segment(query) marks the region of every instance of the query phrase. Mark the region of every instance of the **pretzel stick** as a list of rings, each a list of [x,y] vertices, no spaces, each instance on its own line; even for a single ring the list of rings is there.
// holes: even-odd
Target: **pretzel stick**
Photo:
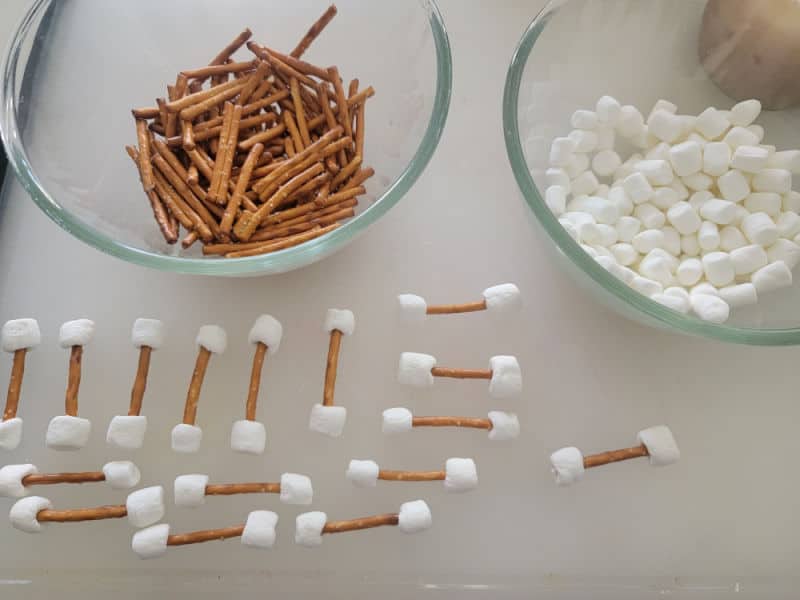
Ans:
[[[343,168],[338,173],[331,183],[331,185],[334,189],[343,183],[359,169],[363,158],[359,155],[355,155],[353,159]]]
[[[231,89],[239,89],[245,85],[245,83],[237,80],[232,80],[207,89],[199,91],[174,101],[169,102],[165,106],[166,111],[171,112],[180,112],[185,109],[199,104],[220,94]]]
[[[194,127],[192,121],[181,120],[183,131],[181,143],[183,148],[188,151],[193,150],[196,144],[196,140],[194,134]]]
[[[300,187],[309,180],[322,172],[324,168],[321,164],[317,162],[304,171],[288,181],[277,190],[261,208],[255,214],[254,219],[260,214],[266,216],[275,209],[281,206],[284,201],[288,198],[290,194]]]
[[[187,70],[181,71],[181,75],[187,78],[196,79],[205,79],[214,75],[227,74],[250,70],[256,67],[257,61],[252,60],[245,62],[234,62],[204,67],[192,70]]]
[[[248,81],[237,99],[237,103],[241,105],[245,105],[255,90],[263,81],[267,75],[270,69],[269,63],[265,61],[254,61],[258,65],[253,75],[249,77]]]
[[[486,310],[487,308],[485,298],[484,300],[461,304],[442,305],[428,306],[426,310],[426,314],[452,314],[472,312]]]
[[[156,187],[159,196],[182,225],[188,229],[193,229],[197,227],[205,227],[205,225],[196,213],[188,206],[161,174],[159,171],[154,172]],[[211,233],[209,229],[207,233],[209,237]]]
[[[179,195],[192,210],[198,221],[195,225],[202,239],[209,239],[218,234],[218,225],[205,206],[194,194],[187,185],[169,165],[161,155],[157,155],[152,159],[158,170],[173,187]]]
[[[587,456],[583,458],[584,468],[590,468],[635,458],[650,456],[645,445],[640,445],[634,447],[609,451]]]
[[[285,228],[293,227],[302,224],[317,224],[324,225],[339,220],[345,219],[354,216],[354,212],[353,207],[357,204],[357,200],[348,200],[339,204],[333,205],[320,210],[309,213],[303,216],[286,222],[282,225]],[[259,232],[263,234],[270,230],[266,229]],[[257,236],[255,234],[251,240]]]
[[[156,121],[163,129],[166,125],[168,113],[166,106],[167,102],[164,98],[156,98],[156,102],[159,110],[159,116]]]
[[[146,192],[153,190],[154,186],[152,166],[150,162],[150,137],[147,131],[146,121],[137,118],[136,122],[137,136],[139,148],[139,167],[142,183]]]
[[[65,397],[65,415],[76,417],[78,413],[78,394],[81,378],[82,346],[76,345],[71,347],[68,376],[68,384]]]
[[[182,423],[194,426],[196,419],[197,407],[203,382],[211,355],[210,351],[201,346],[198,351],[196,362],[188,390]]]
[[[378,473],[378,479],[389,481],[407,481],[424,482],[445,480],[446,474],[445,470],[429,471],[409,471],[387,470],[380,469]]]
[[[35,519],[40,522],[78,522],[109,519],[116,518],[122,518],[127,516],[127,509],[125,505],[112,505],[90,508],[62,510],[55,510],[45,509],[38,512]]]
[[[285,150],[287,157],[292,158],[296,154],[294,145],[290,136],[284,139]],[[289,113],[284,113],[287,114]]]
[[[131,112],[135,119],[144,119],[149,120],[154,119],[158,117],[160,113],[158,107],[145,107],[141,108],[134,108]]]
[[[301,199],[330,181],[332,175],[323,168],[323,172],[319,175],[315,177],[299,188],[286,200],[290,202],[297,199]]]
[[[155,189],[146,192],[152,210],[156,221],[167,243],[174,244],[177,240],[177,226],[172,223],[168,214],[164,207],[162,200]],[[132,146],[126,146],[126,150],[129,155],[139,169],[139,161],[138,152]],[[141,169],[139,171],[141,180]]]
[[[337,67],[329,67],[329,71],[336,95],[338,115],[338,122],[342,125],[347,136],[352,137],[352,130],[349,110],[347,101]]]
[[[337,10],[335,5],[330,5],[318,19],[314,22],[300,41],[290,54],[293,57],[298,58],[303,55],[308,48],[330,22],[337,15]]]
[[[290,134],[294,147],[297,152],[301,152],[306,146],[301,136],[297,125],[291,112],[285,111],[283,115],[285,125]]]
[[[412,427],[457,427],[474,428],[492,430],[492,424],[490,420],[486,418],[456,417],[448,416],[413,416],[412,421]]]
[[[272,77],[268,76],[256,88],[249,98],[249,102],[253,103],[258,101],[265,97],[268,92],[272,89]]]
[[[257,248],[234,252],[227,253],[224,257],[233,258],[260,255],[288,248],[321,236],[327,234],[340,226],[336,223],[329,226],[321,228],[315,228],[310,231],[285,238],[275,242],[271,242]]]
[[[343,192],[350,189],[361,186],[365,181],[374,175],[374,168],[369,167],[361,170],[352,177],[343,187],[341,191]]]
[[[226,145],[229,139],[230,130],[233,119],[233,105],[226,101],[223,111],[223,122],[222,129],[219,140],[220,144],[214,164],[210,187],[208,193],[211,198],[215,200],[221,195],[220,188],[220,183],[224,166],[226,150]]]
[[[206,495],[225,495],[248,494],[261,494],[265,493],[280,494],[280,483],[275,483],[267,482],[265,483],[234,483],[226,484],[206,485],[205,492]]]
[[[335,329],[330,332],[330,337],[328,353],[326,364],[325,377],[323,393],[323,406],[334,406],[334,393],[336,381],[338,361],[339,357],[341,342],[343,335],[341,331]]]
[[[492,370],[468,369],[463,369],[440,367],[436,366],[431,369],[431,374],[435,377],[440,377],[464,379],[492,379]]]
[[[314,204],[318,207],[325,206],[330,195],[330,185],[326,182],[320,189],[314,199]]]
[[[247,80],[233,80],[236,85],[219,93],[203,101],[183,109],[179,112],[182,120],[193,120],[203,113],[209,110],[211,107],[220,105],[238,95],[247,83]]]
[[[252,186],[259,195],[259,199],[265,201],[285,183],[292,178],[301,173],[319,161],[320,157],[319,153],[308,153],[305,151],[298,152],[292,157],[283,162],[281,166],[274,170],[271,175],[264,178]]]
[[[240,48],[249,40],[252,35],[250,28],[245,28],[242,32],[235,37],[230,43],[223,48],[209,64],[212,65],[219,65],[224,63]]]
[[[307,62],[298,59],[290,55],[284,54],[272,48],[260,46],[265,50],[296,70],[306,75],[314,76],[325,81],[328,81],[330,76],[326,69],[317,66]]]
[[[203,254],[208,255],[224,255],[228,253],[264,247],[266,241],[275,240],[281,238],[285,238],[314,229],[317,225],[309,222],[290,226],[283,228],[277,228],[260,235],[258,240],[247,242],[209,244],[203,245]]]
[[[236,105],[233,109],[233,115],[228,138],[225,144],[224,161],[221,175],[219,183],[219,189],[215,198],[213,194],[209,194],[209,198],[220,203],[225,203],[227,198],[228,185],[233,163],[233,159],[236,151],[236,143],[238,138],[241,115],[241,105]],[[218,155],[217,162],[221,158]]]
[[[304,109],[302,100],[300,96],[300,89],[297,79],[293,78],[290,81],[290,89],[297,119],[297,124],[301,138],[303,143],[303,147],[310,145],[312,143],[310,138]]]
[[[14,351],[13,363],[8,385],[8,389],[3,417],[3,422],[15,418],[17,414],[22,383],[24,375],[25,363],[27,349],[22,348]]]
[[[328,127],[334,129],[337,123],[336,118],[331,109],[326,87],[322,87],[320,92],[323,115]],[[339,165],[341,169],[346,165],[347,161],[344,149],[341,149],[338,155]]]
[[[256,417],[257,401],[260,387],[261,375],[264,360],[267,350],[267,346],[261,342],[257,342],[254,354],[246,404],[245,418],[250,421],[255,421]]]
[[[364,156],[365,125],[365,103],[361,101],[356,110],[356,142],[355,151],[356,155]]]
[[[289,78],[294,77],[306,85],[313,87],[317,84],[307,76],[287,64],[262,47],[253,44],[248,46],[254,54],[269,62],[275,71],[288,77]]]
[[[256,144],[251,150],[248,155],[238,179],[234,193],[231,195],[220,224],[220,230],[224,233],[230,233],[235,216],[238,211],[242,201],[245,191],[249,185],[253,169],[264,148],[263,144]]]
[[[245,524],[226,528],[197,531],[183,534],[172,534],[167,537],[167,546],[180,546],[218,540],[223,540],[236,537],[240,537],[244,532]]]
[[[262,132],[252,136],[238,143],[238,148],[244,151],[248,150],[258,143],[265,143],[282,134],[286,129],[285,124],[281,123]]]
[[[105,481],[105,476],[103,472],[95,471],[91,472],[50,473],[46,474],[38,473],[28,475],[22,478],[21,482],[25,487],[39,485],[49,485],[67,483],[71,484],[92,483]]]
[[[202,123],[195,128],[196,140],[203,141],[208,138],[221,133],[222,129],[222,116]],[[266,112],[241,120],[240,125],[242,129],[273,122],[277,119],[277,114],[270,112]],[[242,109],[242,115],[245,115],[245,106]]]
[[[199,236],[196,231],[190,231],[184,238],[181,243],[182,247],[186,250],[188,248],[196,242]]]
[[[144,345],[140,347],[137,370],[131,393],[131,397],[128,416],[138,416],[141,412],[143,397],[145,392],[152,350],[149,346]]]
[[[347,105],[350,109],[356,107],[370,97],[374,95],[374,89],[370,86],[347,100]],[[309,130],[313,130],[319,127],[326,122],[326,118],[324,114],[312,118],[308,123]],[[321,95],[328,95],[323,86],[321,89]],[[323,111],[324,109],[324,101],[323,103]]]
[[[359,82],[359,78],[355,78],[350,81],[347,94],[348,98],[353,96],[358,93]],[[355,133],[355,128],[356,111],[350,111],[351,127]]]
[[[176,100],[184,96],[186,91],[188,81],[186,77],[180,74],[177,77],[175,86],[168,86],[168,96],[170,101]],[[165,136],[169,137],[174,136],[177,132],[177,116],[173,113],[168,113],[165,125]]]
[[[351,520],[333,521],[327,522],[322,529],[322,534],[329,534],[347,532],[383,526],[396,526],[399,522],[399,514],[393,513],[353,519]]]
[[[190,164],[187,170],[187,183],[190,185],[197,185],[199,182],[199,172],[195,164]]]
[[[288,210],[276,212],[272,214],[264,220],[263,224],[269,225],[282,223],[302,216],[314,210],[315,206],[310,203],[307,203]],[[340,202],[348,200],[364,192],[364,188],[353,188],[328,196],[323,206],[328,206],[337,204]]]

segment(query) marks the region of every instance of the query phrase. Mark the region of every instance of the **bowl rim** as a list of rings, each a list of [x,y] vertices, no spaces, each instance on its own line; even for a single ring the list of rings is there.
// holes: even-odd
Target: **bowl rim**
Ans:
[[[529,24],[515,48],[507,73],[502,104],[503,131],[507,153],[515,179],[525,202],[558,250],[565,254],[571,262],[603,289],[644,316],[659,323],[666,328],[697,336],[733,343],[768,346],[795,345],[800,343],[800,328],[772,329],[757,329],[710,323],[669,309],[630,288],[602,267],[569,235],[546,205],[531,175],[525,159],[519,128],[519,97],[524,70],[536,42],[549,21],[566,0],[550,0]]]
[[[381,217],[407,193],[427,166],[440,141],[448,115],[452,88],[452,57],[448,34],[436,0],[420,0],[421,9],[426,11],[433,38],[436,55],[436,86],[431,114],[422,139],[408,165],[365,210],[332,232],[297,246],[265,255],[219,260],[162,255],[117,241],[86,223],[59,205],[44,187],[31,164],[21,140],[16,104],[17,72],[22,47],[32,33],[36,33],[34,26],[56,0],[35,0],[18,24],[4,55],[1,69],[3,80],[0,89],[0,134],[7,150],[8,160],[19,181],[39,208],[57,224],[77,238],[103,252],[135,264],[173,272],[210,275],[234,275],[265,274],[285,272],[307,265],[339,249]]]

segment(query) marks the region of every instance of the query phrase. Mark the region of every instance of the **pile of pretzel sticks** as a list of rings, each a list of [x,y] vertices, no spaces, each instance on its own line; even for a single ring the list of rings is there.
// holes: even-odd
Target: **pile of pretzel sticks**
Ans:
[[[161,233],[169,244],[176,243],[185,229],[181,243],[187,249],[200,239],[204,254],[231,258],[258,255],[295,246],[330,232],[355,214],[358,197],[365,193],[364,183],[375,171],[364,165],[365,101],[375,93],[371,86],[360,90],[358,78],[351,80],[346,91],[337,67],[322,68],[299,59],[337,12],[333,5],[315,22],[294,50],[288,55],[250,41],[252,33],[246,28],[205,67],[179,73],[174,85],[167,85],[168,98],[158,98],[156,107],[134,109],[138,146],[125,148],[139,169],[140,178]],[[231,57],[245,45],[254,59],[235,63]]]

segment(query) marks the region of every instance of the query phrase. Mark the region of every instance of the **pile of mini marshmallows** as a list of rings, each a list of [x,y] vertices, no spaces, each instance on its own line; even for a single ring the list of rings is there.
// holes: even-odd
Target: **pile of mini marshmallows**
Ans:
[[[658,100],[646,120],[635,106],[623,105],[609,95],[598,99],[595,110],[578,110],[571,116],[572,133],[552,141],[545,202],[570,235],[603,267],[638,292],[671,309],[717,323],[726,322],[731,308],[755,303],[760,295],[792,284],[792,269],[800,260],[800,193],[792,190],[792,173],[800,173],[800,150],[777,151],[775,147],[762,143],[765,129],[753,123],[762,110],[758,100],[746,100],[725,111],[709,107],[697,116],[677,114],[677,106],[665,100]],[[624,160],[624,146],[634,152]]]

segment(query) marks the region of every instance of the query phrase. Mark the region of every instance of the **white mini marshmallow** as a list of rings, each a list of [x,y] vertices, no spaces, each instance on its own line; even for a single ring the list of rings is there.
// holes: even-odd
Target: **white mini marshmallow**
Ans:
[[[263,314],[258,317],[254,323],[249,333],[248,339],[251,344],[262,343],[266,346],[268,355],[273,355],[278,352],[283,332],[281,323],[271,315]]]
[[[286,504],[295,505],[308,505],[312,503],[313,499],[313,491],[311,479],[307,476],[293,473],[282,473],[280,481],[280,501]]]
[[[696,232],[700,229],[702,222],[694,208],[687,202],[679,202],[668,209],[666,217],[677,231],[683,235],[691,234]]]
[[[779,216],[776,222],[779,231],[779,235],[784,238],[792,238],[800,232],[800,215],[794,212],[782,212]]]
[[[29,318],[23,318],[7,321],[2,327],[2,331],[0,334],[0,343],[4,352],[13,352],[23,349],[32,349],[39,345],[41,341],[41,335],[38,323],[35,319]]]
[[[257,421],[245,420],[237,420],[232,425],[230,441],[231,449],[237,452],[248,454],[258,455],[263,454],[266,444],[267,435],[265,426],[261,423]]]
[[[571,181],[569,176],[564,169],[558,168],[548,168],[545,172],[545,179],[548,186],[560,186],[569,192],[571,188]]]
[[[760,141],[759,136],[754,132],[745,127],[737,126],[730,129],[723,139],[722,141],[728,145],[733,150],[742,145],[757,145]]]
[[[728,225],[735,219],[737,212],[737,204],[724,200],[716,198],[711,198],[700,207],[700,215],[705,219],[719,225]]]
[[[748,99],[740,102],[731,107],[729,119],[732,124],[738,126],[745,127],[753,123],[759,115],[761,111],[761,103],[756,99]]]
[[[132,327],[132,342],[135,347],[139,348],[146,346],[157,350],[163,346],[165,335],[165,330],[163,322],[159,320],[147,318],[137,318]]]
[[[728,319],[730,312],[730,307],[725,301],[718,297],[713,295],[700,293],[692,293],[690,299],[692,309],[697,316],[704,320],[715,323],[723,323]]]
[[[77,450],[84,447],[87,443],[91,432],[91,423],[88,419],[66,415],[60,415],[51,419],[46,434],[46,447],[56,450]]]
[[[23,427],[23,419],[16,417],[4,421],[0,421],[0,449],[7,450],[13,450],[17,448],[21,442]]]
[[[587,154],[583,153],[577,153],[573,155],[565,169],[566,172],[571,179],[576,178],[589,168],[590,164],[590,160]]]
[[[650,297],[652,300],[666,307],[686,315],[690,309],[690,300],[687,298],[680,297],[664,293],[662,294],[656,294]]]
[[[639,162],[634,166],[637,170],[645,175],[650,183],[654,185],[667,185],[673,181],[674,175],[670,162],[662,159],[644,160]]]
[[[663,284],[645,277],[643,277],[636,275],[629,284],[631,288],[648,298],[663,292]]]
[[[69,321],[62,324],[59,333],[59,343],[62,348],[68,348],[74,346],[83,346],[88,344],[94,336],[95,324],[93,321],[86,319],[80,319]]]
[[[703,282],[693,286],[690,290],[690,296],[697,294],[704,294],[719,297],[719,291],[716,287],[711,284],[707,282]]]
[[[687,258],[680,263],[676,271],[676,276],[679,283],[684,286],[693,286],[699,282],[703,275],[703,266],[701,260],[696,258]]]
[[[409,321],[416,322],[420,322],[425,320],[427,316],[427,305],[425,299],[419,296],[412,294],[401,294],[397,297],[400,310],[402,316]]]
[[[741,284],[728,286],[720,289],[719,292],[720,297],[732,308],[755,304],[758,298],[755,286],[751,283],[743,283]]]
[[[339,437],[342,435],[346,421],[346,408],[342,406],[327,406],[317,403],[312,408],[309,420],[309,430],[333,437]]]
[[[724,134],[729,128],[731,124],[723,112],[712,107],[711,106],[698,115],[695,125],[696,130],[709,140],[713,140],[718,138]]]
[[[610,249],[616,260],[621,266],[629,266],[637,261],[639,257],[639,255],[635,248],[629,243],[618,243],[611,246]]]
[[[747,173],[755,173],[766,168],[769,155],[768,150],[757,146],[742,145],[737,148],[734,153],[731,162],[731,167]]]
[[[653,197],[651,199],[651,204],[662,210],[667,210],[672,206],[679,202],[680,200],[678,193],[671,187],[659,187],[655,189]]]
[[[786,264],[791,271],[800,261],[800,245],[788,239],[778,239],[774,244],[767,249],[767,254],[769,262],[775,262],[780,261]]]
[[[669,159],[675,174],[681,177],[691,175],[700,171],[703,167],[703,148],[695,141],[687,141],[670,147],[668,153]]]
[[[17,498],[21,498],[27,495],[28,491],[24,485],[22,480],[27,476],[38,472],[37,468],[32,464],[18,464],[14,465],[6,465],[0,469],[0,497]]]
[[[559,216],[563,214],[566,210],[566,200],[569,192],[566,187],[559,185],[551,185],[545,189],[545,203],[554,215]],[[417,320],[423,320],[426,313],[426,308],[424,299],[413,295],[405,294],[398,297],[400,304],[402,310],[411,312],[416,316],[421,313],[421,317]]]
[[[487,306],[488,310],[494,312],[508,312],[518,310],[521,306],[521,296],[520,291],[516,285],[511,283],[506,283],[490,287],[484,290],[482,294]]]
[[[768,161],[768,167],[788,170],[795,174],[800,174],[800,150],[787,150],[776,152],[771,155]]]
[[[634,216],[639,219],[646,228],[651,229],[662,229],[666,222],[666,218],[663,212],[657,209],[656,207],[649,203],[641,203],[634,210]]]
[[[683,123],[680,117],[665,110],[659,109],[653,111],[650,115],[647,122],[648,126],[648,132],[664,142],[672,143],[682,136],[683,130]]]
[[[520,425],[516,414],[500,411],[489,411],[488,417],[492,424],[492,428],[489,432],[488,437],[490,440],[503,441],[514,439],[520,434]]]
[[[173,428],[171,434],[171,446],[173,451],[181,453],[195,453],[199,451],[201,445],[203,434],[202,429],[198,426],[181,423]]]
[[[430,528],[432,524],[432,517],[431,512],[427,504],[422,500],[417,500],[404,503],[400,506],[398,528],[405,533],[416,533]]]
[[[335,330],[339,331],[344,335],[348,336],[353,334],[355,327],[355,319],[352,311],[344,309],[336,309],[332,308],[327,311],[324,323],[324,330],[329,333]]]
[[[619,118],[617,124],[617,131],[623,136],[627,138],[631,138],[640,134],[644,129],[644,118],[640,111],[635,106],[629,105],[621,106]]]
[[[752,244],[733,250],[730,254],[734,267],[736,276],[747,275],[767,265],[768,261],[767,253],[762,246],[756,244]]]
[[[790,211],[800,213],[800,193],[793,190],[783,195],[782,200],[782,209],[785,211]]]
[[[664,466],[677,462],[680,457],[680,452],[674,437],[668,426],[661,425],[648,428],[637,433],[637,441],[648,449],[650,464],[654,466]]]
[[[319,511],[313,511],[299,514],[296,518],[295,543],[308,547],[315,547],[322,545],[322,531],[327,521],[327,517],[326,513]]]
[[[660,110],[664,111],[671,114],[676,114],[678,107],[673,103],[667,100],[663,99],[657,100],[647,118],[647,123],[650,123],[655,113]]]
[[[39,512],[43,510],[48,510],[53,508],[52,503],[46,498],[38,496],[30,496],[18,500],[11,508],[9,514],[9,518],[13,527],[19,530],[29,533],[38,533],[42,530],[42,525],[37,518]]]
[[[621,106],[618,100],[608,95],[604,95],[597,100],[596,107],[596,115],[599,122],[613,126],[617,124],[621,115]]]
[[[371,460],[360,460],[354,459],[349,462],[346,474],[346,478],[358,487],[375,487],[377,483],[380,468],[376,462]]]
[[[492,376],[489,385],[489,392],[492,397],[504,399],[518,396],[522,391],[522,378],[520,366],[515,356],[508,356],[500,355],[491,357],[490,362],[490,368],[492,372]]]
[[[636,171],[624,179],[622,184],[625,191],[634,204],[640,204],[645,202],[652,197],[654,191],[646,176],[640,172]]]
[[[777,226],[770,216],[762,212],[758,212],[749,215],[743,219],[741,227],[744,234],[751,243],[763,246],[768,246],[773,244],[777,240],[779,233]]]
[[[119,415],[113,417],[109,424],[106,436],[106,440],[108,444],[116,447],[128,449],[137,449],[142,447],[147,427],[147,417],[140,415],[135,416],[131,415]]]
[[[167,543],[170,532],[170,528],[169,524],[160,524],[142,529],[134,534],[132,538],[132,549],[137,556],[142,559],[150,559],[159,557],[165,554],[168,548]]]
[[[701,226],[697,234],[699,246],[705,251],[711,251],[717,249],[719,246],[721,241],[718,226],[710,221],[704,221]]]
[[[791,191],[792,181],[792,175],[790,171],[783,169],[777,169],[767,168],[760,171],[754,175],[752,182],[753,189],[756,191],[767,192],[775,192],[781,194]]]
[[[578,481],[583,477],[585,470],[584,466],[583,455],[579,449],[575,447],[566,447],[553,452],[550,457],[551,469],[556,479],[556,484],[560,486],[567,486]]]
[[[785,263],[781,261],[777,261],[769,264],[753,273],[751,280],[759,295],[785,287],[791,286],[792,282],[792,272]]]
[[[782,205],[782,195],[772,192],[753,192],[747,196],[743,204],[744,208],[751,213],[758,212],[763,212],[774,218],[780,217]]]
[[[227,345],[227,335],[225,331],[222,327],[215,325],[202,325],[199,330],[196,339],[196,344],[214,354],[221,354],[225,352]]]
[[[646,254],[653,250],[653,249],[661,247],[665,241],[665,237],[663,231],[656,229],[649,229],[636,234],[632,240],[632,245],[636,251],[642,254]]]
[[[572,213],[588,213],[592,218],[591,222],[583,216],[583,223],[577,223],[578,225],[590,223],[594,222],[606,224],[612,224],[616,222],[620,216],[619,211],[616,205],[608,199],[597,196],[589,196],[584,195],[574,197],[570,202],[567,209]]]
[[[427,387],[433,385],[434,381],[434,377],[430,371],[436,366],[436,359],[434,356],[420,353],[407,352],[403,352],[400,356],[398,367],[398,380],[401,384],[410,385],[417,387]]]
[[[164,494],[164,490],[162,486],[151,486],[135,491],[128,495],[126,500],[127,516],[129,521],[134,527],[139,528],[147,527],[156,523],[163,518],[165,513]]]
[[[710,189],[714,184],[714,180],[707,174],[700,172],[681,178],[683,184],[691,190],[695,191],[702,191]]]
[[[734,203],[739,202],[746,198],[750,191],[750,187],[748,182],[744,175],[739,170],[730,170],[718,178],[717,183],[720,193],[724,199]]]
[[[614,150],[608,149],[598,152],[593,158],[591,164],[593,170],[597,175],[605,177],[610,176],[621,166],[622,160]]]
[[[597,150],[600,151],[613,148],[616,140],[616,135],[614,127],[608,124],[603,123],[596,129],[597,139]]]
[[[595,112],[587,110],[576,110],[572,115],[570,121],[572,127],[576,129],[589,130],[595,129],[598,124],[598,116]]]
[[[720,238],[720,249],[727,252],[746,246],[748,242],[739,228],[731,225],[723,227],[719,232]]]
[[[729,253],[715,251],[705,254],[702,259],[703,266],[706,278],[711,284],[717,287],[725,286],[733,282],[735,275],[734,264]]]
[[[560,165],[569,173],[571,165],[572,165],[576,155],[575,153],[586,153],[596,151],[598,143],[598,135],[595,131],[581,130],[574,130],[566,137],[573,142],[574,150],[572,155],[567,155],[566,162]]]
[[[595,174],[590,171],[584,171],[572,180],[571,185],[572,192],[575,196],[588,195],[593,194],[598,188],[600,184]]]
[[[691,257],[699,256],[700,252],[700,247],[697,234],[681,235],[681,250],[686,256]]]
[[[383,417],[382,428],[382,433],[397,433],[409,431],[413,428],[413,415],[408,409],[400,407],[383,410],[382,416]]]
[[[703,148],[703,165],[702,169],[706,174],[717,177],[722,175],[729,170],[732,153],[731,148],[726,142],[709,142]]]
[[[475,488],[478,484],[478,480],[477,469],[474,460],[469,458],[450,458],[446,460],[445,470],[446,476],[444,482],[445,489],[450,492],[464,492]]]
[[[130,461],[111,461],[102,466],[102,471],[109,486],[113,489],[130,489],[138,485],[141,478],[141,474],[136,464]]]
[[[279,517],[275,512],[266,510],[257,510],[249,513],[245,525],[240,542],[245,546],[264,549],[272,548],[276,539],[276,527]]]
[[[205,503],[206,489],[209,479],[208,475],[200,474],[186,474],[176,477],[173,488],[175,505],[181,507],[195,508],[201,506]]]

